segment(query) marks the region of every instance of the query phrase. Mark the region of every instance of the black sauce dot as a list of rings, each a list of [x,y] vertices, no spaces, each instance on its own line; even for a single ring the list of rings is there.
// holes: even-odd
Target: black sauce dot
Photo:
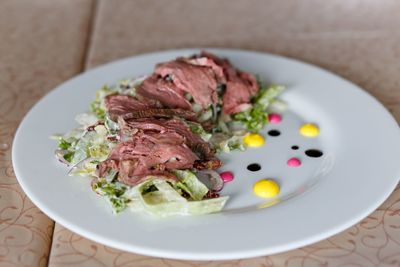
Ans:
[[[268,133],[268,135],[275,137],[280,135],[281,134],[280,131],[276,130],[270,130]]]
[[[307,156],[315,158],[321,157],[323,154],[323,152],[319,150],[315,149],[308,149],[310,150],[306,150],[305,153]]]
[[[248,170],[253,172],[258,171],[262,168],[261,167],[259,164],[255,163],[251,164],[250,163],[247,167]]]
[[[293,150],[298,150],[299,148],[299,146],[295,145],[291,147]]]

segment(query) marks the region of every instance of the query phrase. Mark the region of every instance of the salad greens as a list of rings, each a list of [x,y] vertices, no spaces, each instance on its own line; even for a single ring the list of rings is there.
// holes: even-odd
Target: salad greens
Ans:
[[[216,212],[220,211],[222,209],[229,197],[222,197],[197,201],[191,201],[180,195],[169,182],[154,178],[146,181],[131,189],[129,193],[132,199],[132,209],[136,211],[141,210],[145,211],[157,217],[165,217],[179,215],[198,215]],[[151,186],[155,186],[157,189],[156,191],[146,192],[146,189]]]
[[[208,198],[212,192],[200,180],[197,173],[192,170],[176,170],[172,171],[178,180],[168,180],[155,176],[150,176],[142,183],[133,187],[118,182],[118,171],[110,169],[104,177],[98,177],[97,167],[99,163],[106,160],[111,150],[120,142],[119,129],[119,124],[111,119],[105,108],[104,98],[111,94],[120,94],[135,96],[137,87],[145,77],[138,79],[124,80],[111,87],[106,85],[97,91],[95,100],[90,104],[90,112],[81,114],[75,117],[80,126],[63,135],[56,135],[52,137],[58,141],[58,149],[55,156],[70,167],[69,175],[78,175],[93,177],[92,190],[107,200],[116,214],[128,208],[137,211],[144,211],[158,217],[164,217],[176,215],[196,215],[221,211],[229,197]],[[209,142],[217,152],[229,152],[235,150],[244,150],[243,137],[249,132],[259,132],[268,122],[268,110],[285,109],[285,103],[275,99],[285,88],[279,85],[265,86],[261,84],[258,94],[251,99],[251,108],[232,115],[222,114],[222,101],[203,110],[201,106],[192,102],[193,111],[197,113],[199,123],[183,120],[193,133],[200,136],[204,141]],[[225,87],[221,85],[217,89],[219,97],[222,97]],[[187,100],[192,101],[192,96],[187,94]],[[212,128],[206,126],[208,122],[212,122]]]
[[[188,170],[176,170],[173,172],[180,181],[177,186],[185,190],[189,195],[190,195],[193,200],[202,200],[204,197],[208,192],[209,191],[207,187],[201,182],[199,180],[195,175],[194,173]]]
[[[238,121],[244,124],[247,129],[253,132],[257,132],[263,128],[268,122],[268,115],[266,111],[269,106],[274,102],[276,98],[284,89],[284,87],[279,85],[274,85],[267,87],[261,87],[260,91],[252,100],[252,107],[249,109],[239,113],[233,114],[233,120]]]
[[[131,200],[127,197],[125,193],[126,193],[128,188],[125,186],[117,182],[109,182],[105,180],[107,179],[100,179],[92,185],[93,190],[100,195],[105,197],[108,200],[112,207],[114,212],[116,213],[120,212],[126,208],[128,208],[127,207]]]

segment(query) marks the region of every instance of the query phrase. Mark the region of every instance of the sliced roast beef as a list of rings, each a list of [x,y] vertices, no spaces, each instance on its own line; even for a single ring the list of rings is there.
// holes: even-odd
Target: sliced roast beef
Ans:
[[[167,171],[151,171],[148,173],[144,175],[132,175],[130,172],[134,167],[131,162],[132,161],[123,161],[123,163],[121,163],[121,168],[120,173],[118,177],[118,180],[122,183],[127,184],[125,185],[135,186],[145,181],[150,177],[155,175],[158,179],[162,179],[172,181],[178,181],[178,180],[174,175]]]
[[[127,120],[120,119],[119,122],[121,130],[125,133],[131,133],[135,134],[138,130],[142,131],[146,133],[151,132],[156,132],[162,134],[171,132],[176,133],[184,138],[186,145],[192,149],[195,152],[199,154],[201,158],[205,159],[209,159],[214,157],[214,152],[210,147],[209,143],[205,142],[201,137],[193,133],[190,129],[182,120],[176,119],[171,119],[167,120],[163,119],[149,119]]]
[[[124,115],[133,112],[140,110],[145,110],[151,108],[160,108],[161,106],[159,102],[157,101],[141,97],[141,99],[137,99],[133,97],[126,95],[109,95],[105,97],[105,105],[108,112],[112,120],[116,120],[118,116]]]
[[[257,81],[254,75],[244,72],[238,70],[232,66],[230,62],[226,59],[222,59],[212,54],[206,52],[202,52],[200,57],[206,57],[210,59],[223,69],[224,74],[226,78],[226,90],[223,96],[223,109],[222,109],[225,114],[232,114],[240,112],[249,107],[251,97],[255,95],[259,90],[258,86]]]
[[[157,74],[153,74],[142,82],[142,84],[137,88],[137,93],[144,96],[148,98],[156,99],[161,102],[165,106],[171,108],[179,108],[187,110],[191,110],[191,105],[189,101],[185,98],[184,93],[178,86],[171,81],[167,79],[163,78]]]
[[[216,90],[217,86],[216,74],[214,72],[211,67],[192,64],[183,59],[178,59],[173,61],[158,64],[155,69],[155,73],[165,78],[171,78],[173,83],[174,83],[180,92],[185,92],[191,95],[195,103],[200,104],[204,108],[206,108],[213,103],[217,103],[218,99]]]
[[[210,144],[206,142],[198,135],[193,133],[190,129],[185,123],[180,120],[174,119],[170,120],[167,120],[164,125],[169,129],[176,131],[179,134],[185,137],[186,141],[186,143],[193,151],[197,153],[204,159],[209,159],[214,157],[215,152],[211,149]]]
[[[200,57],[196,55],[187,60],[187,61],[192,64],[197,65],[210,67],[213,71],[218,82],[219,83],[223,84],[226,83],[226,78],[224,74],[223,68],[215,63],[212,59],[205,56],[201,57],[200,55]]]
[[[216,169],[222,166],[222,161],[218,160],[220,159],[212,158],[214,159],[200,160],[196,160],[194,163],[193,167],[198,170],[202,170],[207,169],[211,170]]]
[[[192,168],[194,163],[198,158],[184,143],[184,139],[178,135],[167,135],[154,133],[148,134],[140,133],[129,141],[121,143],[114,147],[106,161],[99,164],[99,177],[106,175],[110,168],[115,169],[119,172],[119,180],[124,183],[131,185],[135,185],[141,182],[144,177],[151,175],[164,176],[172,178],[168,173],[169,170],[180,169],[185,169]]]
[[[149,118],[153,117],[154,118],[168,118],[179,117],[184,119],[193,121],[197,120],[196,115],[193,111],[180,109],[154,109],[150,108],[148,109],[138,110],[125,114],[121,116],[123,119],[130,119]]]

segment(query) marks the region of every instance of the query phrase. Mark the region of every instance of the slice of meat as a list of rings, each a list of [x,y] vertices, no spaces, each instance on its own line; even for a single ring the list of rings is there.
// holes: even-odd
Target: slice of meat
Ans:
[[[210,67],[213,71],[218,82],[221,83],[226,83],[226,78],[224,74],[223,68],[215,63],[213,59],[203,56],[205,57],[198,56],[196,55],[187,60],[187,62],[188,62],[195,65],[204,66]]]
[[[167,120],[164,125],[168,128],[175,131],[179,134],[185,137],[186,141],[186,144],[195,152],[196,152],[201,155],[202,158],[207,159],[211,158],[214,156],[215,152],[211,149],[210,144],[206,142],[198,135],[193,133],[190,129],[185,123],[180,120],[174,119],[170,119],[172,120]]]
[[[228,81],[226,85],[226,90],[224,95],[222,99],[223,103],[222,111],[226,114],[232,114],[237,113],[242,111],[246,108],[250,107],[249,103],[252,96],[256,94],[258,90],[258,87],[256,79],[251,80],[251,79],[247,80],[239,78],[237,76],[233,79]]]
[[[197,160],[195,161],[193,166],[194,168],[199,170],[210,169],[216,169],[222,166],[222,161],[216,158],[212,158],[214,159],[202,160]]]
[[[143,110],[151,108],[159,108],[162,106],[157,101],[144,98],[138,99],[134,99],[136,98],[126,95],[109,95],[105,97],[105,106],[112,120],[116,120],[119,116],[131,113],[139,110]]]
[[[157,118],[168,118],[179,117],[188,120],[195,121],[197,120],[196,115],[193,111],[180,109],[156,109],[148,108],[150,109],[146,109],[133,111],[129,113],[123,114],[121,117],[124,119],[129,119],[150,118],[152,117]]]
[[[204,159],[208,159],[213,157],[215,153],[211,148],[209,144],[206,142],[198,135],[193,133],[187,125],[182,121],[178,119],[171,119],[167,120],[163,119],[148,119],[128,120],[124,120],[120,119],[119,122],[120,128],[125,134],[130,133],[134,134],[138,131],[143,131],[144,133],[153,132],[159,133],[161,134],[173,132],[183,137],[187,146],[197,153],[200,157]]]
[[[178,181],[178,179],[172,174],[166,171],[152,171],[145,175],[129,175],[129,165],[127,166],[125,165],[127,169],[124,169],[118,177],[119,182],[131,186],[135,186],[147,180],[152,177],[157,177],[155,178],[160,179],[172,181]]]
[[[137,93],[151,99],[156,99],[161,102],[165,106],[171,108],[179,108],[187,110],[191,110],[191,106],[190,102],[186,99],[184,95],[184,91],[180,90],[172,81],[168,81],[156,74],[153,74],[142,82],[138,88]]]
[[[217,103],[218,99],[216,90],[217,88],[217,82],[214,71],[208,66],[195,65],[181,59],[168,62],[157,64],[155,71],[155,73],[165,78],[170,77],[177,88],[181,91],[188,93],[192,96],[195,103],[200,104],[204,108],[206,108],[213,103]]]
[[[255,95],[259,90],[258,86],[257,81],[254,75],[244,72],[238,70],[234,67],[231,64],[227,59],[222,59],[212,54],[203,51],[201,54],[202,57],[206,57],[215,62],[219,66],[223,69],[224,74],[226,78],[226,90],[223,96],[223,109],[222,109],[225,114],[233,114],[242,111],[245,107],[249,107],[248,105],[250,102],[251,97]]]
[[[119,173],[118,179],[122,182],[131,185],[135,185],[139,183],[149,175],[157,175],[165,176],[172,179],[174,176],[169,174],[168,171],[178,169],[185,169],[192,168],[195,161],[199,159],[184,143],[184,139],[178,135],[154,133],[148,134],[140,133],[130,140],[119,144],[113,148],[107,160],[100,163],[98,173],[101,178],[107,174],[110,168],[117,170]]]

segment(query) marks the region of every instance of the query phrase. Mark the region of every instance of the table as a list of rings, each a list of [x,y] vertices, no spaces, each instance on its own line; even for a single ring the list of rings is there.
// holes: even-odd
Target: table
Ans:
[[[0,257],[0,266],[48,266],[53,267],[76,266],[177,266],[181,267],[205,266],[400,266],[400,187],[396,189],[386,202],[367,218],[342,233],[315,244],[285,253],[243,260],[216,262],[195,262],[161,259],[123,252],[90,241],[71,232],[51,220],[33,205],[20,188],[14,176],[11,160],[11,145],[16,128],[26,112],[45,94],[62,82],[92,67],[117,59],[141,53],[173,48],[194,47],[222,47],[239,48],[279,54],[312,63],[332,71],[358,84],[382,102],[399,122],[400,113],[400,2],[396,0],[350,0],[346,1],[290,0],[281,1],[265,0],[205,0],[201,1],[189,0],[114,0],[73,0],[69,1],[39,0],[1,0],[0,5]]]

